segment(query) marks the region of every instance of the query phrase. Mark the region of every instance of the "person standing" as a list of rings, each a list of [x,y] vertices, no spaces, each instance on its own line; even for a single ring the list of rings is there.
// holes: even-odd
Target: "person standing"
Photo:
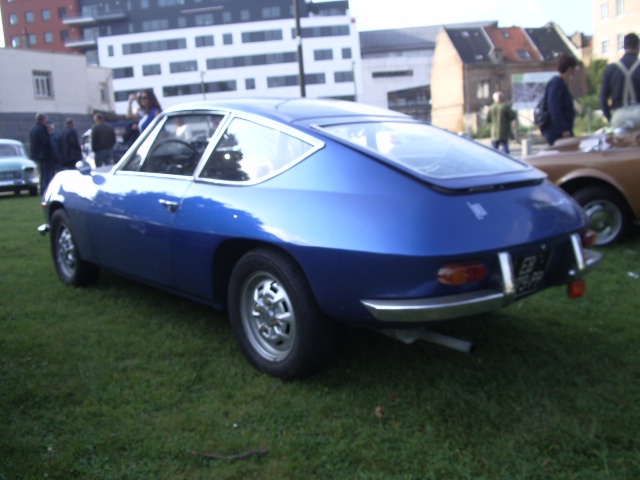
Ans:
[[[40,174],[40,193],[43,195],[54,174],[55,168],[53,158],[53,153],[50,135],[46,123],[47,116],[44,113],[38,112],[35,117],[36,123],[31,129],[29,134],[30,140],[30,158],[38,163]]]
[[[54,168],[54,174],[61,169],[61,164],[60,153],[58,147],[58,142],[60,134],[55,130],[55,124],[47,119],[46,123],[47,129],[49,133],[52,148]]]
[[[624,54],[620,60],[608,65],[603,74],[600,96],[600,106],[604,115],[608,121],[611,121],[613,111],[619,108],[640,102],[640,60],[637,58],[640,50],[640,38],[634,33],[629,33],[623,38]]]
[[[115,131],[113,127],[104,121],[104,117],[100,112],[93,115],[94,124],[91,129],[91,145],[94,155],[96,168],[104,165],[108,165],[112,163],[112,150],[116,142]]]
[[[496,91],[493,95],[493,104],[489,109],[487,115],[487,121],[491,126],[491,139],[493,148],[498,149],[501,145],[504,152],[510,154],[509,145],[509,140],[511,136],[511,122],[516,119],[516,112],[514,112],[510,105],[504,102],[504,94],[500,91]]]
[[[578,66],[577,60],[569,55],[563,54],[558,57],[557,67],[558,75],[553,77],[548,83],[546,87],[547,105],[551,120],[548,126],[541,130],[549,145],[553,145],[556,140],[573,136],[573,125],[575,118],[575,111],[573,105],[573,98],[568,87],[568,83]]]
[[[141,91],[138,95],[131,94],[129,97],[129,103],[126,116],[130,119],[139,119],[138,126],[139,132],[142,133],[161,112],[162,109],[154,93],[153,89],[146,89]],[[133,107],[133,101],[137,100],[138,105],[137,109]]]
[[[62,169],[70,169],[74,168],[76,162],[82,159],[82,154],[78,137],[77,132],[75,129],[73,118],[67,118],[65,121],[65,127],[61,133],[58,142],[58,147],[60,155]]]

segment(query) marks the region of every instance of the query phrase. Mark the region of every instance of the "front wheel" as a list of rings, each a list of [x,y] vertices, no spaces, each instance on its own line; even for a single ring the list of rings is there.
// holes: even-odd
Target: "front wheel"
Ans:
[[[576,191],[573,196],[583,208],[590,221],[590,226],[597,234],[596,245],[602,246],[614,244],[624,239],[627,233],[630,220],[628,209],[624,200],[618,193],[609,188],[600,186],[589,186]]]
[[[257,369],[279,378],[290,379],[303,377],[319,370],[329,358],[335,342],[335,325],[320,312],[303,273],[300,268],[288,255],[273,249],[257,249],[244,255],[235,267],[230,278],[228,300],[230,322],[237,341],[245,356]]]
[[[51,219],[51,247],[52,255],[56,271],[61,281],[66,284],[72,286],[83,286],[92,283],[97,280],[99,274],[99,270],[95,265],[83,260],[79,253],[67,213],[61,209],[54,212]]]

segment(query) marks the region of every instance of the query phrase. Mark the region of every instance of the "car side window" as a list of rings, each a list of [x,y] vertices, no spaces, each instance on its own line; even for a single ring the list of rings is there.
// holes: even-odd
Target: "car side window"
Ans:
[[[311,144],[279,130],[241,118],[234,118],[220,139],[201,172],[199,177],[225,181],[248,182],[258,181],[268,177],[291,164],[313,148]]]
[[[149,138],[141,144],[137,151],[122,169],[126,171],[132,171],[183,176],[192,176],[201,157],[224,115],[202,114],[188,114],[167,117],[164,123],[159,124]]]

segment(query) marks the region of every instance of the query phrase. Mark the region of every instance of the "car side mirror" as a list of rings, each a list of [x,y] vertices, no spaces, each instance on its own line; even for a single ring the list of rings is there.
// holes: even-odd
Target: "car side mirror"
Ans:
[[[84,175],[88,175],[90,174],[92,169],[90,164],[84,160],[80,160],[75,164],[75,168],[82,174]]]

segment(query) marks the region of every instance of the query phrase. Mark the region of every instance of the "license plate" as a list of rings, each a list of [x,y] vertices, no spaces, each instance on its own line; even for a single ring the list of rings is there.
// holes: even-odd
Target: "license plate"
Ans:
[[[544,277],[549,258],[549,251],[539,253],[523,257],[516,262],[515,275],[516,292],[519,294],[537,289]]]

